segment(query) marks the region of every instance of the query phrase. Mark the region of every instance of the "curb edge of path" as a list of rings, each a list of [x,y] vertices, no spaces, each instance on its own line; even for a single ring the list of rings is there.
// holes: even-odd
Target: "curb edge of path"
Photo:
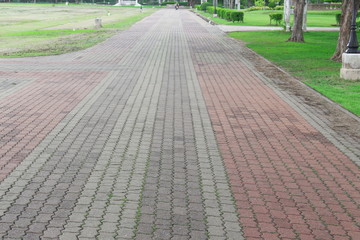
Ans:
[[[319,105],[315,106],[310,105],[306,101],[301,99],[295,94],[296,90],[294,89],[283,89],[282,86],[274,81],[275,77],[267,76],[264,71],[256,69],[256,66],[253,61],[245,56],[243,58],[250,70],[256,75],[276,93],[281,98],[286,102],[315,128],[339,149],[343,153],[353,161],[356,165],[360,166],[360,153],[358,148],[348,148],[352,146],[348,140],[351,139],[359,139],[359,135],[354,127],[351,127],[351,123],[344,123],[345,129],[342,134],[341,130],[336,129],[336,125],[335,116],[337,116],[336,112],[331,110],[338,110],[341,116],[347,117],[355,122],[360,123],[360,117],[357,116],[337,103],[328,98],[304,83],[274,63],[257,53],[253,50],[245,46],[244,42],[238,39],[230,38],[244,45],[247,50],[255,56],[284,74],[290,81],[294,81],[301,89],[300,97],[306,98],[306,95],[302,95],[303,91],[309,92],[314,99],[319,99]],[[330,124],[325,124],[328,129],[324,129],[323,125],[322,125],[313,120],[316,118],[321,119],[321,113],[314,113],[313,110],[320,109],[320,105],[333,113],[324,117]],[[307,106],[305,111],[297,106],[300,105]],[[294,95],[294,99],[287,98]]]
[[[257,53],[253,50],[245,46],[246,48],[258,57],[260,58],[280,71],[286,75],[294,81],[295,81],[308,90],[309,90],[316,95],[316,96],[321,98],[331,104],[339,110],[341,111],[360,123],[360,117],[351,112],[343,107],[339,104],[332,100],[328,98],[319,92],[307,85],[303,82],[295,77],[285,70],[283,69],[279,66]],[[240,39],[234,39],[236,40],[242,43],[243,43]],[[266,78],[270,78],[268,77],[266,76]],[[264,76],[261,77],[264,78]]]

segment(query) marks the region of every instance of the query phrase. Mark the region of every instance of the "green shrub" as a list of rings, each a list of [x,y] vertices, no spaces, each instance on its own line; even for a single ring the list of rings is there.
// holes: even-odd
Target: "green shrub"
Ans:
[[[275,0],[270,0],[268,4],[268,7],[272,9],[273,9],[277,6]]]
[[[226,12],[230,10],[228,9],[223,9],[221,13],[221,18],[226,19]]]
[[[335,15],[337,25],[340,25],[341,17],[341,13],[339,13]]]
[[[226,9],[222,8],[216,10],[219,11],[217,13],[219,18],[224,18],[224,15],[226,11]]]
[[[270,20],[270,26],[273,19],[276,23],[276,25],[279,25],[281,22],[283,18],[283,14],[281,13],[271,13],[269,14]]]
[[[244,16],[244,12],[242,11],[237,11],[232,9],[222,8],[217,8],[217,13],[218,17],[229,21],[239,21],[243,22]]]
[[[228,20],[226,21],[231,21],[232,20],[231,17],[231,12],[232,14],[233,10],[228,9],[230,10],[226,10],[224,15],[224,19]]]
[[[229,9],[222,9],[221,14],[220,18],[221,17],[223,19],[225,19],[226,15],[226,11]]]
[[[339,13],[335,15],[337,25],[340,25],[341,19],[341,15],[342,17],[341,13]],[[360,16],[360,12],[358,12],[356,17],[359,18]]]
[[[263,0],[256,0],[255,2],[255,6],[260,7],[261,7],[265,6],[265,1]]]
[[[222,16],[224,9],[222,8],[217,8],[217,14],[219,18],[222,18]]]
[[[200,10],[201,5],[194,5],[194,8],[198,10]]]
[[[212,6],[212,4],[207,2],[205,2],[201,4],[200,9],[200,10],[205,11],[207,10],[205,9],[209,6]]]
[[[234,23],[236,21],[241,22],[239,21],[244,22],[243,20],[244,18],[244,12],[240,11],[231,11],[230,15],[231,19]]]
[[[207,13],[214,14],[214,10],[216,9],[212,6],[208,6],[206,9],[206,11]]]
[[[220,16],[221,11],[222,13],[222,8],[217,8],[216,11],[217,9],[217,14],[219,18]]]
[[[276,5],[275,10],[284,10],[284,6],[277,6]]]

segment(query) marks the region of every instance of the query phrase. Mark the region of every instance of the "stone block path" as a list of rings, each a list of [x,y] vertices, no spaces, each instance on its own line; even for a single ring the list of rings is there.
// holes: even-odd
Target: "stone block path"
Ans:
[[[163,9],[139,22],[129,29],[96,46],[83,51],[56,56],[0,60],[0,239],[139,239],[235,239],[360,239],[360,141],[332,130],[327,122],[313,109],[303,104],[298,97],[282,91],[270,80],[257,71],[253,63],[243,56],[244,48],[217,28],[203,21],[187,10]]]

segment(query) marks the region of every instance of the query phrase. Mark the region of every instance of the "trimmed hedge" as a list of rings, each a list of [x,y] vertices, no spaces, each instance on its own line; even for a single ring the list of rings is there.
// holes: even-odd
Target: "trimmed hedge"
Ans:
[[[225,12],[224,19],[228,20],[226,21],[231,21],[232,20],[231,17],[231,12],[234,10],[226,10]]]
[[[276,23],[276,25],[279,25],[281,22],[283,18],[283,14],[281,13],[271,13],[269,14],[270,20],[270,26],[273,19]]]
[[[207,2],[205,2],[200,5],[200,10],[205,11],[207,10],[205,9],[209,6],[212,6],[212,4]]]
[[[222,8],[217,8],[217,14],[219,18],[223,18],[224,9]]]
[[[341,13],[339,13],[335,15],[337,25],[340,25],[341,17]]]
[[[339,24],[340,26],[341,19],[341,15],[342,17],[341,13],[339,13],[335,15],[336,21],[338,26]],[[359,18],[360,16],[360,12],[358,12],[356,18]]]
[[[277,6],[276,5],[275,10],[284,10],[284,6]]]
[[[206,9],[206,11],[207,13],[214,14],[215,8],[212,6],[208,6]]]
[[[244,22],[244,12],[242,11],[238,11],[231,9],[230,9],[218,7],[216,9],[217,16],[220,18],[235,22],[235,21]],[[214,14],[215,8],[209,3],[206,2],[201,5],[195,5],[195,7],[199,10],[206,11],[207,13]],[[205,5],[207,7],[204,9]]]
[[[218,17],[226,20],[236,22],[234,21],[244,22],[244,12],[242,11],[237,11],[232,9],[222,8],[217,8],[217,13]]]
[[[230,15],[231,19],[234,23],[236,21],[241,22],[239,21],[243,22],[244,14],[244,12],[238,11],[232,11]]]

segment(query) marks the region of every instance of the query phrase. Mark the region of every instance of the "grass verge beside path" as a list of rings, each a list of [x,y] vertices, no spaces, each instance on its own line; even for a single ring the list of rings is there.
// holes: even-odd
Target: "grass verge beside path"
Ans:
[[[335,50],[338,36],[338,32],[309,32],[305,33],[305,37],[306,43],[301,43],[285,42],[289,37],[289,33],[278,31],[267,31],[265,32],[243,32],[229,33],[230,36],[246,42],[248,47],[284,69],[314,89],[330,99],[336,102],[356,115],[360,116],[360,81],[348,81],[344,80],[339,77],[341,65],[340,63],[329,60]]]
[[[0,23],[0,38],[1,43],[0,52],[0,57],[18,57],[39,56],[60,54],[84,49],[94,45],[110,37],[116,33],[127,28],[136,22],[156,11],[155,9],[147,9],[142,12],[137,8],[108,7],[82,6],[75,6],[36,4],[0,4]],[[94,18],[102,18],[103,28],[95,29]]]
[[[226,25],[252,26],[275,26],[275,24],[270,25],[270,21],[269,14],[272,13],[283,13],[283,11],[278,11],[266,10],[262,11],[261,10],[257,11],[244,11],[244,22],[235,22],[235,23],[216,17],[214,18],[212,14],[206,13],[202,11],[197,12],[208,18],[217,24]],[[309,27],[330,27],[336,24],[336,20],[335,15],[341,11],[308,11],[308,17],[307,22]],[[293,21],[293,15],[291,15],[291,21]],[[281,26],[283,25],[278,25]]]

